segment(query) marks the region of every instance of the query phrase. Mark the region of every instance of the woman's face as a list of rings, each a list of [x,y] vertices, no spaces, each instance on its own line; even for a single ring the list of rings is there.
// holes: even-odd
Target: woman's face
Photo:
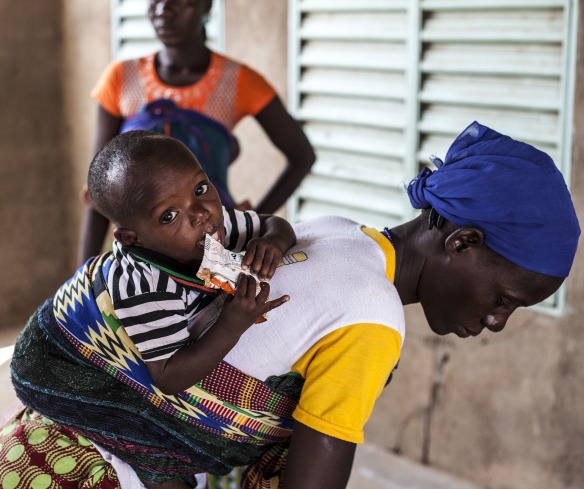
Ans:
[[[426,317],[432,330],[439,335],[453,333],[460,337],[477,336],[486,328],[494,332],[502,331],[509,317],[518,307],[526,307],[539,303],[554,293],[563,282],[562,278],[550,277],[526,270],[496,254],[485,246],[467,249],[465,253],[448,255],[444,269],[439,273],[421,277],[418,296]]]
[[[164,45],[169,47],[182,45],[194,39],[202,36],[203,20],[210,10],[212,4],[212,0],[151,0],[149,4],[148,14],[157,36]]]

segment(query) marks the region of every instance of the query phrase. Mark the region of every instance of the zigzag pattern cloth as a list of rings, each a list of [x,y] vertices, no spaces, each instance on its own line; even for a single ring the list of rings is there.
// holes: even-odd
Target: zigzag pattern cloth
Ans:
[[[13,382],[17,393],[25,405],[66,426],[71,426],[132,466],[142,479],[156,483],[178,478],[195,485],[193,474],[201,472],[225,474],[234,466],[253,465],[257,460],[263,467],[266,453],[277,447],[276,459],[285,457],[287,443],[292,433],[293,421],[291,416],[304,382],[300,376],[290,374],[262,382],[223,362],[204,380],[176,396],[166,395],[155,386],[140,355],[117,318],[102,278],[102,268],[109,266],[107,253],[91,264],[87,264],[32,316],[17,343],[12,365]],[[269,465],[274,466],[273,456],[269,455]]]

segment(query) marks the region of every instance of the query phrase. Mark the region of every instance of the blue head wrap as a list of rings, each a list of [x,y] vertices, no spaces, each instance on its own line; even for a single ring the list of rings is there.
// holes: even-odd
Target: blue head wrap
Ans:
[[[487,246],[512,262],[528,270],[556,277],[566,277],[571,269],[580,233],[580,229],[570,194],[561,173],[547,154],[527,144],[514,140],[480,124],[475,121],[459,135],[448,150],[444,163],[435,160],[438,169],[434,171],[425,168],[408,186],[407,191],[413,208],[423,209],[433,207],[441,216],[459,226],[472,226],[482,229]]]

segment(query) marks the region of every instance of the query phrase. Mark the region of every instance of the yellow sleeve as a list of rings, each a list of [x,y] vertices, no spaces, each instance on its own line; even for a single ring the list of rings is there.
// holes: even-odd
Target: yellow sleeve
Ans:
[[[364,443],[363,429],[372,411],[375,402],[382,390],[399,358],[402,341],[400,334],[389,327],[377,324],[355,324],[334,331],[321,339],[295,363],[292,369],[304,377],[305,382],[298,405],[293,414],[294,419],[324,434],[353,443]]]

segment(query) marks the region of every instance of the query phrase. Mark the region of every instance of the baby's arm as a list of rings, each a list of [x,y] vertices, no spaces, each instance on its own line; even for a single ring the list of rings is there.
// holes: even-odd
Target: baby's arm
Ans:
[[[168,394],[177,394],[198,382],[208,375],[237,343],[241,335],[252,325],[258,317],[283,304],[290,298],[286,295],[272,301],[268,301],[270,287],[268,283],[260,282],[260,293],[256,296],[256,282],[254,278],[242,273],[239,278],[234,296],[227,297],[217,321],[205,334],[196,341],[180,349],[170,357],[162,360],[146,362],[148,369],[156,385],[164,392]]]
[[[286,251],[296,243],[296,235],[290,223],[284,219],[277,216],[263,214],[259,216],[261,224],[260,232],[260,236],[251,240],[248,244],[246,250],[246,254],[242,263],[242,269],[250,269],[254,273],[262,280],[268,280],[272,278],[278,265]]]

